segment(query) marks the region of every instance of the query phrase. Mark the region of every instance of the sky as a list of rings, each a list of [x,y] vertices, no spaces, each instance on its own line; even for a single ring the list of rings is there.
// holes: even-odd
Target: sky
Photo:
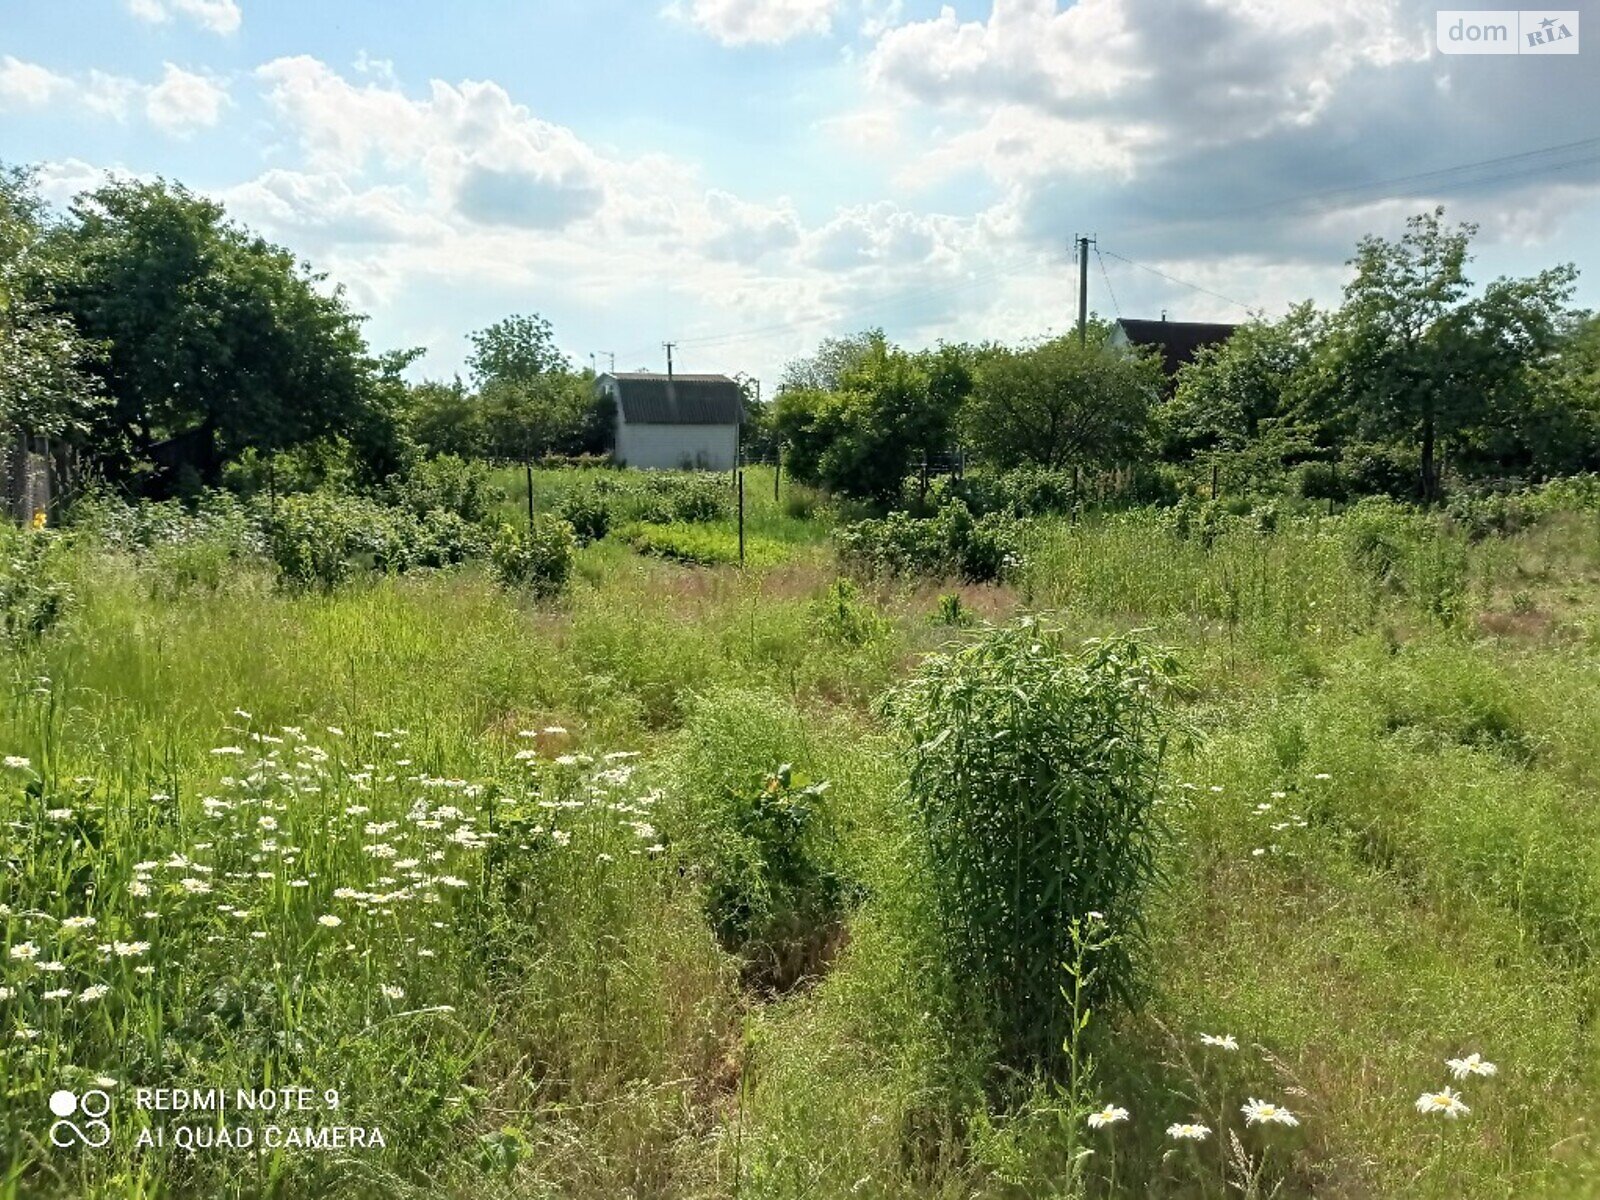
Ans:
[[[1435,43],[1435,7],[1404,0],[974,0],[456,0],[0,0],[0,160],[36,166],[42,192],[61,206],[111,175],[179,180],[343,286],[375,350],[423,347],[414,377],[447,378],[465,370],[469,333],[513,312],[543,314],[576,365],[662,370],[670,340],[676,369],[766,377],[822,339],[875,325],[907,346],[985,339],[1020,342],[1066,331],[1077,319],[1075,236],[1093,234],[1089,305],[1099,315],[1237,321],[1305,299],[1336,303],[1361,235],[1398,236],[1408,215],[1442,202],[1449,217],[1479,224],[1474,271],[1479,280],[1572,262],[1581,270],[1577,302],[1600,308],[1600,3],[1579,6],[1593,44],[1576,55],[1441,55]]]

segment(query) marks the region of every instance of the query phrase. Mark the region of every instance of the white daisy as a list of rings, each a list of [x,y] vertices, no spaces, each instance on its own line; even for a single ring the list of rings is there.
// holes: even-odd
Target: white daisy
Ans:
[[[1181,1140],[1203,1141],[1211,1132],[1208,1126],[1202,1124],[1188,1123],[1176,1123],[1169,1126],[1167,1130],[1168,1137]]]
[[[1460,1100],[1460,1093],[1447,1086],[1438,1093],[1423,1093],[1415,1103],[1419,1113],[1440,1113],[1453,1120],[1470,1113],[1471,1109]]]
[[[1214,1047],[1230,1051],[1237,1051],[1239,1046],[1235,1037],[1231,1034],[1218,1036],[1202,1033],[1199,1038],[1203,1045]]]
[[[1252,1097],[1247,1104],[1241,1107],[1241,1112],[1247,1117],[1247,1124],[1266,1123],[1275,1123],[1290,1126],[1297,1126],[1300,1122],[1289,1110],[1268,1102],[1258,1100]]]
[[[1087,1120],[1089,1127],[1097,1129],[1127,1120],[1129,1116],[1128,1110],[1124,1107],[1108,1104],[1103,1109],[1089,1114]]]
[[[1477,1053],[1473,1053],[1464,1058],[1455,1058],[1446,1060],[1446,1064],[1455,1079],[1464,1080],[1470,1075],[1482,1076],[1486,1077],[1496,1075],[1498,1070],[1495,1064],[1485,1060]]]

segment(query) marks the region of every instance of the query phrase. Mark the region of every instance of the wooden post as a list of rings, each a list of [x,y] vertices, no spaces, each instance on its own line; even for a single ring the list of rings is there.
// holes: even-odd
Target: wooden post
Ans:
[[[1219,469],[1218,464],[1213,463],[1212,469],[1211,492],[1211,498],[1214,502],[1218,497],[1219,479]]]
[[[779,487],[781,475],[781,451],[775,453],[774,464],[774,487],[773,498],[775,506],[779,501]]]
[[[743,470],[737,472],[739,558],[742,566],[745,561],[745,495]]]
[[[526,499],[529,527],[533,527],[535,515],[535,510],[533,490],[533,472],[532,472],[531,458],[525,460]]]
[[[929,485],[929,464],[927,454],[925,450],[922,457],[920,480],[919,503],[925,504]]]

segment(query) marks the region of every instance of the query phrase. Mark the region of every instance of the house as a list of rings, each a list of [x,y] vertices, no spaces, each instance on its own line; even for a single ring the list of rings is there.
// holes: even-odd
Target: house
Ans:
[[[1165,375],[1171,381],[1182,366],[1192,361],[1202,347],[1220,344],[1228,340],[1238,328],[1235,324],[1220,323],[1168,321],[1164,316],[1159,320],[1137,319],[1119,319],[1113,328],[1108,344],[1114,347],[1136,346],[1142,348],[1155,348],[1159,353]]]
[[[597,391],[616,401],[615,458],[620,464],[645,469],[669,469],[732,470],[738,463],[740,426],[744,418],[743,393],[738,383],[723,375],[662,374],[641,372],[602,374],[596,380]]]

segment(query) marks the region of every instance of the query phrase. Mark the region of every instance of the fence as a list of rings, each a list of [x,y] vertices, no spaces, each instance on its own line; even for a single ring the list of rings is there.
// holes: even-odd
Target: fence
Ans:
[[[0,486],[3,490],[6,514],[18,522],[29,523],[51,513],[54,494],[55,473],[52,466],[48,443],[43,439],[16,433],[0,443]]]

